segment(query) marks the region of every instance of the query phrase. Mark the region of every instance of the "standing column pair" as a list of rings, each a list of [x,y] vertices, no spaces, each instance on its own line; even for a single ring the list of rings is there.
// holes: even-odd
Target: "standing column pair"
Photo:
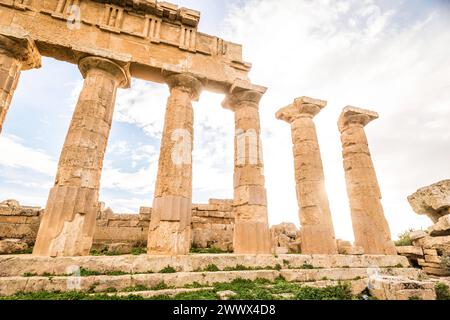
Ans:
[[[148,253],[153,254],[164,254],[177,255],[189,253],[191,233],[192,172],[193,111],[191,102],[198,99],[202,86],[199,80],[187,74],[166,75],[166,81],[170,88],[170,95],[167,105],[161,148],[153,207],[148,239]],[[234,233],[234,252],[239,253],[270,253],[270,239],[267,216],[266,193],[264,186],[263,166],[261,149],[259,115],[258,105],[263,93],[250,90],[239,90],[230,92],[224,103],[224,107],[234,111],[236,123],[235,152],[234,197],[235,226]]]
[[[54,187],[50,191],[44,215],[41,222],[33,252],[34,255],[51,256],[69,256],[88,255],[91,248],[97,214],[99,207],[98,200],[101,174],[104,156],[111,126],[117,89],[121,87],[128,87],[130,83],[130,77],[127,65],[122,66],[110,60],[97,57],[85,57],[79,61],[79,68],[84,78],[84,85],[77,103],[60,158]]]
[[[22,70],[28,70],[34,68],[39,68],[41,65],[41,57],[35,45],[33,40],[26,38],[21,39],[9,37],[4,35],[0,35],[0,134],[2,131],[2,127],[18,82]]]

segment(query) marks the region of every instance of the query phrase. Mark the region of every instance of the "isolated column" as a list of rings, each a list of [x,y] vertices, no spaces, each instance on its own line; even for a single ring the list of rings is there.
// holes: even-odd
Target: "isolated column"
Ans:
[[[0,134],[2,131],[2,127],[19,79],[21,70],[26,70],[34,68],[39,68],[41,65],[41,57],[32,39],[17,39],[1,35],[0,36]]]
[[[166,81],[170,88],[170,97],[168,97],[160,154],[153,206],[148,237],[148,254],[160,254],[179,255],[188,254],[190,249],[191,227],[192,185],[192,152],[193,130],[193,112],[192,101],[198,101],[202,86],[200,81],[187,74],[173,74],[166,77]]]
[[[277,112],[276,117],[291,124],[295,169],[295,174],[298,204],[300,208],[299,213],[301,225],[301,241],[302,253],[307,254],[337,254],[336,242],[328,198],[325,187],[323,167],[321,157],[315,126],[313,119],[326,105],[326,101],[318,100],[306,97],[302,97],[295,100],[293,104],[283,108]]]
[[[122,87],[128,87],[130,79],[127,69],[109,60],[96,57],[86,57],[79,62],[79,67],[84,79],[84,85],[78,100],[60,158],[58,168],[55,185],[51,190],[38,233],[33,254],[45,256],[76,256],[89,254],[94,231],[96,217],[99,207],[98,198],[103,161],[111,126],[117,88]]]
[[[343,150],[343,155],[344,167],[353,226],[355,237],[355,245],[363,247],[366,254],[397,254],[391,238],[389,226],[385,217],[381,201],[381,194],[369,149],[364,127],[373,120],[378,118],[378,114],[375,112],[353,107],[345,107],[339,119],[338,126],[340,131]]]
[[[267,203],[264,174],[262,148],[260,134],[259,103],[263,93],[251,90],[238,89],[229,93],[222,106],[235,112],[235,155],[234,178],[234,196],[233,209],[235,217],[234,236],[234,252],[239,254],[246,253],[271,253],[270,235],[268,223]]]

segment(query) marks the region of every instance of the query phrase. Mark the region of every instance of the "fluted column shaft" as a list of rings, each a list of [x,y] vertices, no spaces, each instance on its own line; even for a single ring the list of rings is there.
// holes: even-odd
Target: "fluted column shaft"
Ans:
[[[33,41],[29,39],[16,39],[2,35],[0,35],[0,134],[2,131],[3,124],[20,77],[21,70],[27,70],[33,68],[39,68],[41,65],[41,57]]]
[[[395,255],[396,251],[391,238],[389,226],[385,217],[383,208],[380,200],[381,194],[372,160],[364,127],[371,121],[378,118],[378,114],[374,112],[362,109],[351,107],[345,107],[341,115],[338,124],[339,129],[341,133],[341,139],[343,150],[343,157],[345,174],[353,227],[355,238],[355,245],[363,247],[366,254],[390,254]]]
[[[192,173],[193,123],[194,119],[192,101],[197,100],[201,91],[201,82],[192,76],[185,74],[175,74],[166,76],[166,81],[170,88],[170,97],[168,98],[161,147],[153,206],[148,238],[148,254],[160,254],[179,255],[188,254],[190,250],[191,236],[192,179]]]
[[[276,117],[291,124],[295,171],[295,175],[297,194],[297,198],[299,205],[299,214],[301,225],[301,245],[302,253],[307,254],[337,254],[337,249],[336,242],[329,203],[325,188],[323,167],[315,125],[313,119],[326,105],[325,101],[313,99],[306,97],[295,99],[294,103],[278,111]]]
[[[126,69],[109,60],[95,57],[86,57],[80,61],[79,68],[85,78],[84,85],[79,97],[65,141],[60,158],[54,187],[50,191],[44,215],[39,229],[33,254],[45,256],[76,256],[89,254],[92,243],[96,217],[99,208],[98,201],[101,174],[104,156],[111,126],[117,89],[129,85],[129,76]]]
[[[235,112],[235,137],[234,196],[233,209],[235,217],[234,236],[233,244],[235,253],[271,253],[270,233],[268,223],[267,202],[265,184],[263,158],[260,134],[259,102],[262,97],[262,93],[250,90],[240,90],[229,94],[224,102],[223,106]]]

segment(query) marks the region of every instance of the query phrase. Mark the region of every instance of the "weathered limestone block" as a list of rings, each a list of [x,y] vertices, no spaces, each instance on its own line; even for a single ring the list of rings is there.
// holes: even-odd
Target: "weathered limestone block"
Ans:
[[[427,237],[420,240],[422,240],[421,245],[424,249],[435,249],[440,251],[449,253],[450,255],[450,236],[443,236],[441,237]]]
[[[377,277],[371,280],[369,287],[370,294],[380,300],[407,300],[411,298],[418,298],[424,300],[435,300],[436,296],[434,288],[434,283],[431,281],[419,281],[389,276],[380,276],[382,277]]]
[[[409,257],[413,257],[418,258],[416,257],[421,257],[425,254],[424,253],[421,247],[411,246],[397,246],[396,249],[398,254],[403,255]]]
[[[346,241],[339,239],[336,240],[336,241],[338,253],[340,254],[349,255],[362,255],[364,254],[364,250],[362,247],[354,246],[350,241]]]
[[[450,180],[444,180],[426,187],[420,189],[408,197],[409,202],[414,211],[418,214],[427,215],[434,223],[438,222],[439,218],[444,216],[450,214]]]
[[[234,219],[232,213],[232,200],[221,200],[215,199],[209,201],[209,204],[205,205],[193,205],[192,216],[192,246],[198,248],[217,248],[224,251],[233,252],[233,239]]]
[[[166,81],[170,88],[170,95],[167,104],[160,154],[156,187],[147,245],[149,254],[168,254],[173,255],[188,254],[190,249],[192,196],[192,167],[193,115],[192,100],[198,100],[202,87],[201,81],[187,74],[171,74],[166,76]]]
[[[235,154],[234,177],[234,198],[233,209],[235,221],[233,247],[235,253],[271,253],[270,233],[268,224],[267,203],[263,165],[262,146],[260,135],[259,103],[265,90],[261,92],[253,90],[244,90],[233,87],[222,104],[224,108],[232,110],[235,115]]]
[[[428,235],[429,234],[424,231],[420,230],[416,230],[409,233],[409,237],[411,240],[412,241],[420,240],[421,239],[428,236]]]
[[[50,191],[46,208],[39,230],[33,254],[44,256],[85,255],[89,254],[94,232],[96,216],[99,208],[98,197],[103,160],[111,126],[117,88],[122,87],[129,87],[130,78],[126,67],[122,67],[110,60],[89,56],[80,60],[79,67],[85,79],[60,158],[54,187]]]
[[[0,240],[0,254],[9,254],[16,253],[20,251],[26,250],[28,247],[27,243],[20,239],[3,239],[5,240]]]
[[[391,238],[389,226],[385,217],[383,208],[380,200],[381,194],[372,161],[364,128],[367,124],[379,116],[376,112],[348,106],[343,111],[338,121],[338,125],[341,136],[343,151],[344,167],[352,219],[353,228],[355,236],[355,244],[364,248],[365,254],[384,254],[393,255],[397,254],[394,244]]]
[[[29,245],[34,244],[41,217],[43,210],[37,207],[21,206],[17,200],[7,200],[0,203],[0,239],[19,239]]]
[[[295,99],[293,104],[279,110],[276,114],[277,119],[285,121],[291,125],[295,168],[295,174],[301,229],[302,253],[307,254],[318,253],[329,254],[333,254],[337,253],[336,241],[328,199],[325,188],[323,168],[317,135],[313,119],[326,105],[325,101],[304,97]]]
[[[447,216],[443,216],[440,218],[438,220],[434,225],[429,228],[428,229],[429,234],[432,236],[446,236],[450,235],[450,215],[445,215]]]
[[[21,71],[41,67],[41,57],[35,45],[34,41],[25,35],[12,29],[7,30],[3,30],[0,36],[0,132],[1,134],[4,121],[16,88],[18,83]]]
[[[282,223],[277,225],[271,226],[270,230],[273,250],[278,254],[293,253],[301,253],[301,240],[299,236],[299,231],[296,226],[292,223]]]

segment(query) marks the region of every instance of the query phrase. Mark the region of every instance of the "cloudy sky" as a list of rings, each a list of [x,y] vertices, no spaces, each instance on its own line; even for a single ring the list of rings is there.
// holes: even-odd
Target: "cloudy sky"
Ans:
[[[298,208],[295,193],[293,161],[289,126],[273,117],[277,110],[303,95],[328,101],[328,106],[315,118],[325,169],[326,181],[337,237],[353,239],[342,164],[341,147],[336,123],[343,106],[352,105],[377,111],[381,118],[368,125],[366,129],[383,196],[383,203],[393,236],[409,228],[426,228],[430,223],[427,218],[416,215],[409,207],[406,197],[420,187],[449,178],[450,134],[448,123],[450,117],[450,1],[438,0],[191,0],[171,1],[175,3],[200,10],[202,14],[200,30],[244,45],[245,60],[254,63],[250,77],[254,83],[270,87],[261,104],[266,184],[268,192],[269,217],[272,224],[288,221],[298,224]],[[23,72],[0,138],[0,199],[14,198],[27,205],[44,206],[55,176],[57,162],[81,85],[82,79],[76,66],[44,58],[42,69]],[[169,93],[166,86],[134,80],[131,89],[119,91],[115,114],[102,177],[101,199],[116,212],[137,212],[140,206],[151,206],[166,102]],[[204,92],[199,102],[194,105],[195,117],[193,198],[196,203],[206,202],[210,198],[232,198],[234,120],[233,113],[220,107],[223,96]]]

